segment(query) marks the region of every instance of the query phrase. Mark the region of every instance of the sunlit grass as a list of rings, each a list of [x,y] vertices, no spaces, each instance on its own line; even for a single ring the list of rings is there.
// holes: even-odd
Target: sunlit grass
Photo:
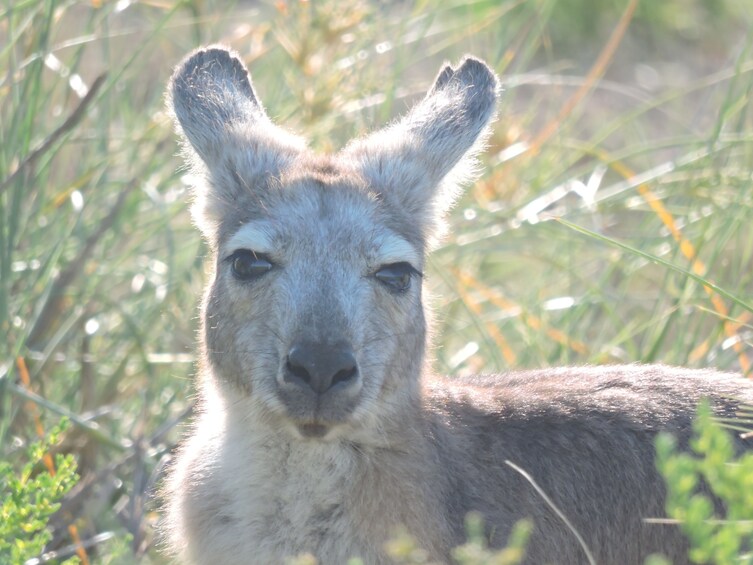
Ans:
[[[426,279],[438,328],[434,351],[438,371],[454,373],[561,364],[657,361],[751,372],[753,275],[753,157],[751,16],[740,1],[728,0],[710,14],[701,2],[648,3],[526,0],[424,1],[394,5],[372,2],[281,2],[271,3],[10,1],[0,7],[0,336],[0,451],[16,465],[39,427],[25,403],[36,402],[40,427],[47,430],[64,414],[71,420],[63,448],[77,455],[80,480],[53,526],[55,548],[71,544],[68,526],[74,522],[93,562],[160,562],[153,544],[154,504],[148,500],[190,404],[197,300],[203,286],[205,249],[187,215],[184,178],[171,125],[163,110],[163,89],[173,65],[195,45],[213,42],[230,43],[246,60],[270,116],[307,136],[317,150],[336,150],[353,137],[390,120],[424,92],[441,63],[473,52],[500,72],[505,89],[482,177],[452,213],[450,235],[431,260]],[[17,367],[28,367],[28,385]]]

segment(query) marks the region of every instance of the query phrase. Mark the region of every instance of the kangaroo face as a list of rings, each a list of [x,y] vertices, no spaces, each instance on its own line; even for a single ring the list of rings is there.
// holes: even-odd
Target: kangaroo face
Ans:
[[[288,429],[297,437],[328,439],[345,436],[376,440],[385,423],[397,421],[398,406],[418,394],[418,380],[423,362],[425,331],[420,289],[424,254],[440,234],[443,215],[456,196],[458,184],[472,177],[475,156],[494,110],[498,80],[484,63],[468,58],[456,68],[444,67],[426,97],[391,127],[355,141],[331,157],[315,156],[301,140],[271,123],[260,103],[242,61],[224,48],[213,47],[193,52],[176,70],[169,89],[171,108],[184,142],[185,156],[195,176],[193,215],[215,254],[215,276],[204,302],[203,333],[208,375],[223,387],[226,400],[251,399],[249,407],[272,426]]]
[[[307,437],[327,437],[345,433],[346,428],[366,424],[378,409],[381,397],[401,388],[395,364],[404,363],[398,351],[407,345],[410,351],[422,351],[425,331],[421,303],[422,252],[403,235],[388,228],[380,218],[385,214],[374,194],[344,175],[314,176],[304,173],[281,178],[279,190],[286,196],[271,203],[265,215],[246,222],[219,244],[216,262],[216,275],[206,303],[205,330],[208,358],[220,375],[235,382],[245,393],[255,395],[268,412],[281,420],[293,433]]]

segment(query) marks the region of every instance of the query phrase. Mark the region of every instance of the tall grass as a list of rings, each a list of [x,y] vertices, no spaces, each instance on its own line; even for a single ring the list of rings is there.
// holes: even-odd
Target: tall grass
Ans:
[[[233,45],[246,58],[269,113],[287,126],[308,135],[317,150],[334,150],[350,138],[400,113],[425,90],[441,62],[472,51],[499,71],[506,89],[485,164],[486,174],[453,212],[451,235],[432,258],[427,284],[436,296],[436,370],[452,373],[568,363],[662,362],[751,372],[753,265],[752,13],[744,0],[642,2],[523,0],[421,0],[407,3],[282,1],[274,3],[171,2],[5,0],[0,19],[0,336],[0,454],[20,469],[28,443],[66,414],[72,423],[59,450],[76,455],[80,479],[54,520],[52,548],[66,548],[76,535],[88,548],[78,554],[93,562],[161,562],[152,540],[156,505],[148,500],[190,407],[197,297],[203,284],[205,250],[185,211],[185,185],[172,130],[163,110],[163,89],[171,68],[183,54],[200,43],[219,41]],[[30,398],[37,406],[38,422],[26,406]]]

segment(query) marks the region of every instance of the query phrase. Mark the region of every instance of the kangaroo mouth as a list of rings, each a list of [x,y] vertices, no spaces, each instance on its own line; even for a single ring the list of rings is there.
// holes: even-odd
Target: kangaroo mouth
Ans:
[[[304,423],[296,426],[299,433],[306,439],[323,439],[329,432],[332,427],[321,423]]]

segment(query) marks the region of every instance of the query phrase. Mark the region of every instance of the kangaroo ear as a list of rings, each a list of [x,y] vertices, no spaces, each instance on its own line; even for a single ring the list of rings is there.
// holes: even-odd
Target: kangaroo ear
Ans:
[[[248,193],[262,190],[264,178],[276,176],[305,148],[305,142],[276,126],[268,118],[253,88],[248,71],[238,55],[221,46],[213,46],[193,51],[177,66],[168,87],[168,106],[172,113],[179,133],[184,139],[185,156],[198,181],[194,188],[195,204],[192,210],[195,220],[209,238],[223,216],[223,206],[238,206],[238,200]]]
[[[488,126],[494,114],[500,84],[492,70],[482,61],[467,56],[457,67],[444,66],[424,99],[413,107],[403,118],[391,126],[352,143],[343,150],[343,154],[353,161],[369,183],[389,203],[417,219],[428,243],[440,236],[442,218],[457,197],[459,186],[474,179],[476,175],[476,155],[480,151],[488,133]]]

